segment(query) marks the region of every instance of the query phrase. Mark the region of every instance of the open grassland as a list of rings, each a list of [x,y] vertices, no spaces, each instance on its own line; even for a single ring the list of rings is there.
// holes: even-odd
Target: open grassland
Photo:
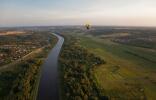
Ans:
[[[135,46],[125,45],[127,44],[121,44],[116,42],[112,42],[110,38],[106,38],[102,39],[98,37],[86,36],[79,36],[81,45],[82,45],[95,54],[103,58],[106,62],[106,64],[101,66],[97,68],[95,68],[94,73],[96,80],[100,88],[101,94],[105,95],[112,99],[120,99],[118,100],[125,99],[135,100],[142,99],[155,100],[156,98],[156,51],[148,48],[143,48]]]

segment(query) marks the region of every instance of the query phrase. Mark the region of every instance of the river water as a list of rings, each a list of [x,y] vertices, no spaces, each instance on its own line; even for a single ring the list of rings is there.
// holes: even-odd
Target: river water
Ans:
[[[58,81],[59,83],[58,77],[59,79],[58,74],[58,59],[60,52],[61,49],[64,42],[64,38],[54,33],[51,34],[55,35],[58,39],[58,40],[57,44],[54,47],[50,52],[48,56],[48,57],[44,63],[42,67],[41,77],[39,85],[39,89],[38,93],[37,100],[59,100],[59,85]]]

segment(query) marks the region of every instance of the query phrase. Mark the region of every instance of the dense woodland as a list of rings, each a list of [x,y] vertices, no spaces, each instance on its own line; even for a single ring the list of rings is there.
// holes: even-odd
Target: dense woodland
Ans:
[[[61,76],[62,78],[61,85],[62,83],[62,100],[97,100],[102,99],[107,100],[107,97],[103,96],[104,97],[101,97],[98,89],[93,75],[92,72],[94,68],[94,67],[98,67],[100,65],[105,63],[106,62],[102,59],[91,53],[84,48],[78,45],[78,39],[69,36],[69,37],[64,40],[66,40],[64,45],[63,48],[60,59],[60,66],[62,74]]]
[[[11,89],[10,96],[8,96],[6,97],[10,100],[12,99],[13,100],[33,100],[34,96],[33,98],[33,95],[35,91],[34,92],[36,85],[35,87],[37,79],[39,74],[37,73],[41,70],[39,70],[42,63],[42,61],[40,60],[35,59],[37,60],[31,59],[20,65],[22,68],[21,72],[18,75],[16,79],[13,83],[13,85]]]

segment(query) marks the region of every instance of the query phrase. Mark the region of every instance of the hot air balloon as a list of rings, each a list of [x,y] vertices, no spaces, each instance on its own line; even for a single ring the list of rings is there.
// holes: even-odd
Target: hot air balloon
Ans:
[[[90,25],[88,24],[85,25],[85,26],[88,31],[90,29]]]

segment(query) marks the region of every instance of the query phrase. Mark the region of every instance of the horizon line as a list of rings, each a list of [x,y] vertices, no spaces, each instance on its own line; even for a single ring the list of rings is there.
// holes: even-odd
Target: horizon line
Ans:
[[[25,25],[17,26],[19,25],[15,26],[0,26],[0,28],[19,28],[22,27],[20,28],[33,27],[61,27],[70,26],[68,27],[76,26],[74,27],[79,26],[85,26],[85,24],[83,25]],[[136,28],[134,27],[139,28],[139,27],[142,28],[156,28],[156,26],[143,26],[139,25],[141,26],[137,25],[132,26],[134,25],[98,25],[92,24],[94,25],[91,24],[92,27],[132,27]]]

